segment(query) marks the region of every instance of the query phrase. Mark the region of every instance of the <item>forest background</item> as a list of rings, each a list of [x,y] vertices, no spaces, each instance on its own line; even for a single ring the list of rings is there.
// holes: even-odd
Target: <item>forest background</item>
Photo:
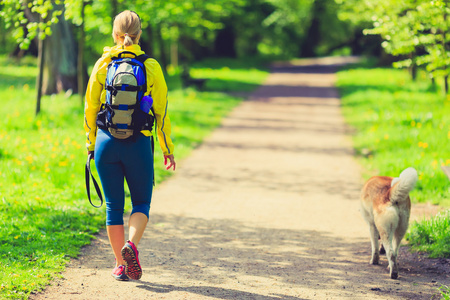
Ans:
[[[450,168],[450,99],[447,94],[450,69],[449,1],[341,0],[135,0],[0,0],[0,96],[4,101],[1,109],[0,136],[0,294],[10,298],[25,297],[34,291],[41,289],[60,271],[68,257],[76,257],[81,246],[87,243],[105,222],[101,210],[93,211],[86,203],[82,173],[73,172],[85,158],[82,124],[84,93],[90,70],[103,51],[103,47],[113,45],[111,32],[114,15],[127,8],[139,13],[142,21],[141,49],[161,62],[170,89],[171,117],[176,125],[173,132],[179,158],[185,157],[220,122],[220,118],[241,100],[228,92],[248,93],[264,81],[270,62],[320,56],[353,55],[367,58],[369,63],[338,73],[338,84],[342,98],[343,112],[348,123],[356,129],[354,140],[355,153],[366,169],[366,176],[377,174],[398,174],[398,169],[411,162],[419,169],[419,183],[412,197],[417,201],[449,206],[449,184],[443,170]],[[409,241],[420,250],[430,251],[436,257],[450,257],[449,213],[411,228]],[[207,79],[205,86],[186,88],[191,79]],[[158,182],[168,175],[160,167]]]

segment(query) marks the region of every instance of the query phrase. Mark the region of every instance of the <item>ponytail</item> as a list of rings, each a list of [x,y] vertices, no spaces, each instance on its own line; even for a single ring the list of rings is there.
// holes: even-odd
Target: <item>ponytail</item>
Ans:
[[[128,33],[125,33],[124,36],[124,40],[123,45],[127,47],[128,46],[130,46],[134,44],[133,40]]]

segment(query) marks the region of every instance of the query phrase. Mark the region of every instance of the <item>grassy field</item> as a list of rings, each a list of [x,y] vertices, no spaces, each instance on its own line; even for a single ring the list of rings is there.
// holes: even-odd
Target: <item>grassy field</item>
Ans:
[[[89,243],[96,233],[104,227],[105,219],[104,206],[100,209],[92,208],[87,199],[84,184],[84,165],[86,160],[85,137],[83,126],[83,107],[78,94],[67,97],[63,94],[43,97],[41,114],[35,118],[35,78],[37,71],[34,59],[27,58],[20,63],[0,56],[0,97],[2,101],[0,127],[0,298],[23,299],[32,292],[41,289],[62,270],[69,258],[77,256],[81,247]],[[178,74],[166,77],[169,87],[169,110],[173,131],[172,136],[176,147],[175,154],[178,161],[187,156],[220,122],[222,118],[243,99],[228,95],[222,91],[250,91],[263,81],[268,72],[257,63],[242,62],[231,66],[225,61],[216,61],[213,66],[207,63],[194,65],[191,70],[193,75],[209,78],[204,93],[191,88],[181,90]],[[156,186],[171,174],[163,169],[163,159],[160,149],[155,150]],[[93,189],[90,195],[96,195]]]
[[[430,85],[430,81],[421,76],[415,83],[410,79],[408,73],[404,70],[356,67],[339,72],[337,84],[342,96],[343,113],[348,123],[355,129],[354,146],[360,161],[367,172],[363,175],[367,178],[373,175],[399,176],[400,172],[410,166],[415,167],[419,174],[419,180],[415,190],[410,194],[414,200],[420,202],[428,202],[445,206],[450,206],[449,180],[441,169],[442,166],[450,166],[450,97],[444,97],[441,92],[434,90]]]
[[[366,171],[364,175],[366,179],[370,176],[379,174],[396,177],[404,169],[412,165],[418,171],[419,179],[415,189],[410,194],[413,202],[428,202],[449,208],[450,204],[450,182],[442,170],[442,166],[450,166],[450,97],[445,97],[442,92],[433,87],[423,74],[414,83],[406,71],[390,69],[355,66],[338,73],[338,85],[342,98],[343,113],[347,121],[355,130],[353,141],[359,160]],[[448,211],[427,220],[412,223],[406,237],[412,250],[427,252],[432,257],[450,257],[450,215]],[[448,293],[448,288],[442,286],[441,293]]]

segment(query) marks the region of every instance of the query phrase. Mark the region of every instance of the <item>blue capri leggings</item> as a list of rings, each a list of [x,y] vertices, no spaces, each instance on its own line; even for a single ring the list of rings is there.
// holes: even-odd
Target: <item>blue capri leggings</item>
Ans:
[[[125,199],[124,184],[124,179],[126,179],[130,192],[132,204],[132,213],[140,212],[149,217],[149,212],[152,195],[153,185],[153,158],[151,146],[151,138],[140,134],[136,138],[135,140],[131,139],[122,140],[112,137],[108,131],[99,129],[97,134],[95,150],[95,164],[100,177],[101,182],[106,200],[106,225],[123,225],[124,203]]]

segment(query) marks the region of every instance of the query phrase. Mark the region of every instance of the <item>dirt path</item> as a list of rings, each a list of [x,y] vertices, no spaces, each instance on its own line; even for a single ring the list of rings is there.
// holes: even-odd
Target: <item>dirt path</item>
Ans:
[[[232,112],[219,128],[187,160],[180,162],[175,176],[157,188],[152,205],[150,225],[143,240],[139,246],[144,273],[141,281],[117,282],[110,275],[114,260],[105,233],[101,233],[91,246],[85,248],[80,259],[72,261],[61,279],[57,281],[42,294],[36,295],[31,299],[319,299],[432,299],[441,283],[449,284],[449,274],[440,261],[425,259],[402,250],[400,256],[400,276],[398,280],[389,280],[386,257],[382,258],[380,266],[369,266],[370,247],[368,229],[358,211],[359,191],[362,185],[360,170],[352,155],[351,146],[341,114],[338,94],[334,87],[336,60],[324,59],[309,62],[309,65],[276,67],[263,86]],[[436,210],[432,207],[415,205],[412,218],[417,219]]]

